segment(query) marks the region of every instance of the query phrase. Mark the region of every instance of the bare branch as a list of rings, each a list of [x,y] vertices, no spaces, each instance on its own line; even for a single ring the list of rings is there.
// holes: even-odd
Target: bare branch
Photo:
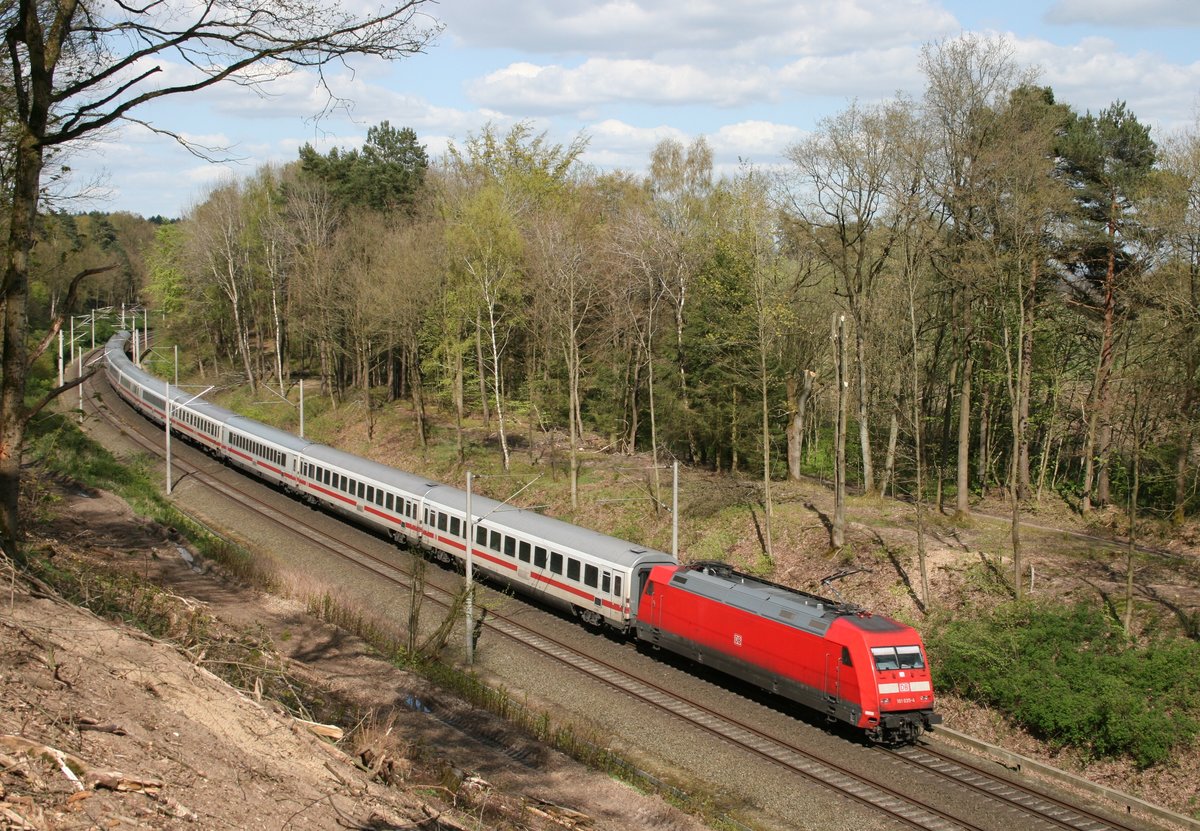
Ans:
[[[64,300],[60,306],[65,311],[53,320],[47,333],[43,339],[34,349],[30,350],[27,365],[30,366],[45,352],[61,330],[67,315],[74,306],[80,284],[88,277],[107,272],[116,268],[118,264],[114,264],[82,270],[72,278]]]

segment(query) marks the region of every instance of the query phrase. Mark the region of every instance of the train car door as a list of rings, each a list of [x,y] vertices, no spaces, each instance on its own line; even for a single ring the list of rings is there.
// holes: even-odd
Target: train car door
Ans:
[[[841,652],[826,651],[825,658],[825,702],[828,713],[832,716],[836,709],[837,703],[840,697],[840,670],[842,663],[842,657]]]

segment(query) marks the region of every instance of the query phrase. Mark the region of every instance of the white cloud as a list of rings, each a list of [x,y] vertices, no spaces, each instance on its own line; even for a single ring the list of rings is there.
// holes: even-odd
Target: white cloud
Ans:
[[[698,57],[771,60],[802,54],[826,54],[868,43],[883,47],[957,32],[959,25],[951,14],[932,0],[745,0],[735,4],[720,0],[511,0],[500,4],[491,0],[462,0],[442,7],[449,35],[463,45],[510,48],[537,54],[563,54],[581,52],[609,57],[660,57],[685,53]]]
[[[469,92],[474,100],[503,110],[534,113],[575,112],[613,102],[633,102],[651,105],[706,104],[723,108],[750,103],[768,96],[771,88],[769,71],[753,67],[731,68],[716,72],[694,65],[667,65],[644,60],[591,59],[574,68],[517,63],[488,74],[471,85]]]
[[[1111,25],[1144,28],[1167,27],[1200,27],[1200,5],[1193,0],[1139,0],[1133,3],[1126,0],[1058,0],[1045,15],[1046,21],[1057,24]]]
[[[803,138],[808,132],[797,127],[764,121],[745,121],[723,126],[708,138],[716,155],[734,158],[740,158],[752,163],[769,162],[781,157],[785,148]]]
[[[876,100],[889,97],[901,89],[917,95],[925,83],[918,66],[920,44],[913,43],[884,50],[870,49],[829,56],[804,57],[791,62],[778,73],[778,80],[781,86],[794,93],[870,99]]]
[[[1185,64],[1173,63],[1156,54],[1144,52],[1131,53],[1122,51],[1116,43],[1106,38],[1089,37],[1067,46],[1060,46],[1045,40],[1014,41],[1018,60],[1023,64],[1040,66],[1042,73],[1040,82],[1052,86],[1058,100],[1081,112],[1088,110],[1095,112],[1118,100],[1125,100],[1138,118],[1164,132],[1192,122],[1194,115],[1195,98],[1200,86],[1200,62]]]

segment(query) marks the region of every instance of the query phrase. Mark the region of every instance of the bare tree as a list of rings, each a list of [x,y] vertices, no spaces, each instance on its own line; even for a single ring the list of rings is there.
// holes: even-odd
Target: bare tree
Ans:
[[[423,50],[439,26],[422,12],[427,0],[403,0],[362,15],[338,4],[303,0],[211,0],[205,3],[161,2],[146,4],[105,3],[98,0],[18,0],[0,6],[0,21],[8,45],[5,78],[14,102],[7,125],[13,140],[7,210],[8,232],[0,300],[3,306],[3,352],[0,358],[0,544],[5,554],[18,562],[20,459],[30,412],[24,400],[28,367],[40,352],[27,348],[30,257],[47,155],[124,121],[136,121],[135,112],[153,100],[195,92],[226,80],[254,88],[297,68],[317,68],[358,54],[397,59]],[[173,58],[186,69],[179,73],[167,73],[163,64]],[[168,128],[151,127],[171,136]]]
[[[254,289],[255,270],[252,266],[251,237],[247,225],[247,206],[239,184],[230,182],[215,187],[206,200],[190,212],[188,227],[191,231],[189,249],[198,282],[215,285],[226,301],[234,329],[233,334],[247,381],[252,391],[256,389],[257,377],[251,360],[250,341],[250,327],[248,309]]]
[[[869,375],[868,345],[874,336],[873,289],[889,260],[899,232],[898,213],[889,210],[888,195],[903,133],[895,128],[904,121],[891,110],[902,108],[901,103],[870,109],[854,105],[836,116],[822,122],[820,130],[810,138],[788,149],[787,155],[794,165],[795,179],[790,196],[794,211],[811,231],[812,248],[838,278],[838,291],[845,297],[854,325],[858,421],[864,488],[868,495],[876,490],[870,430],[871,385]]]
[[[1021,81],[1011,45],[1002,38],[989,39],[971,35],[928,45],[922,52],[922,67],[928,80],[924,101],[925,116],[939,141],[938,164],[930,168],[930,183],[938,194],[947,233],[945,246],[934,260],[950,286],[959,318],[957,330],[958,348],[959,413],[957,443],[957,517],[967,517],[970,512],[970,441],[972,386],[974,380],[975,260],[974,246],[984,233],[980,226],[984,221],[978,192],[983,171],[977,161],[995,133],[996,121],[991,115]]]

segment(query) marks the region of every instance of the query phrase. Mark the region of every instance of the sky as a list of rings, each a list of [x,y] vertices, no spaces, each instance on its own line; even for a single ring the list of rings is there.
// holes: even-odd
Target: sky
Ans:
[[[703,135],[713,149],[717,173],[734,171],[743,161],[763,168],[785,164],[784,151],[854,101],[864,105],[902,95],[919,100],[926,83],[919,66],[922,46],[968,34],[1006,39],[1017,62],[1075,110],[1096,112],[1122,99],[1158,140],[1198,124],[1200,109],[1200,3],[1195,0],[1005,0],[443,0],[423,7],[443,28],[425,52],[393,63],[361,58],[326,75],[334,92],[352,105],[320,116],[328,102],[314,75],[300,71],[272,82],[262,94],[229,84],[138,110],[139,119],[219,151],[223,164],[196,158],[172,140],[141,125],[127,124],[70,153],[71,176],[54,206],[70,211],[127,211],[147,216],[182,217],[221,181],[251,176],[262,164],[292,162],[305,142],[321,151],[360,146],[368,128],[383,121],[413,129],[434,160],[490,122],[503,132],[521,120],[563,145],[582,135],[588,142],[582,161],[599,169],[645,173],[651,150],[663,138],[689,142]]]

